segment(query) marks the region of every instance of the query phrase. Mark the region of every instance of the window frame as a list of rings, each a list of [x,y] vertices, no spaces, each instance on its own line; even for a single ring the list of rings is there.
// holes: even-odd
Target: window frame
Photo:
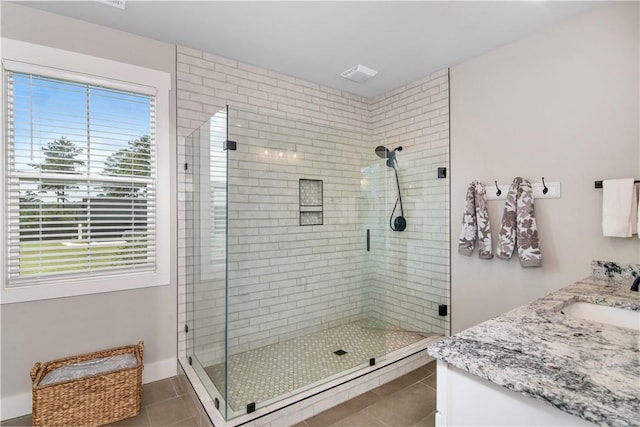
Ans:
[[[170,174],[162,172],[171,170],[171,153],[169,111],[169,93],[171,89],[171,77],[170,73],[69,51],[3,38],[1,38],[2,80],[0,95],[2,102],[2,120],[0,127],[3,145],[0,156],[4,169],[7,162],[6,144],[7,140],[6,75],[7,70],[41,75],[54,78],[101,86],[155,96],[155,158],[156,216],[157,220],[156,239],[156,265],[154,270],[122,272],[71,273],[63,276],[37,280],[37,284],[28,284],[21,286],[8,286],[7,259],[8,242],[6,213],[8,206],[6,182],[6,171],[0,175],[2,198],[0,202],[2,228],[0,232],[1,239],[0,252],[2,259],[2,274],[0,290],[0,304],[39,300],[168,285],[170,281],[171,198],[171,179]]]

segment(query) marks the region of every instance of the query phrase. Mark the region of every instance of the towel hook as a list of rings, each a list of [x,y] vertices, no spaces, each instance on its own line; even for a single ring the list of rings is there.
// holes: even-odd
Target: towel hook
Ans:
[[[502,192],[499,187],[497,183],[497,181],[494,181],[497,191],[496,192],[496,196],[499,197],[502,193]]]
[[[547,194],[549,190],[546,186],[544,181],[544,177],[542,177],[542,181],[543,187],[542,193],[545,195]]]

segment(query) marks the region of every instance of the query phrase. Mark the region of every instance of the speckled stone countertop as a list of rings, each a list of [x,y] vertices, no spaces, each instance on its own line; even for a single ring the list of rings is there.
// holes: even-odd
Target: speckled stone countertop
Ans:
[[[547,402],[563,411],[600,425],[615,426],[640,426],[640,335],[638,331],[562,315],[561,310],[572,302],[581,301],[640,311],[640,294],[629,290],[631,282],[620,278],[604,278],[591,276],[545,296],[528,305],[519,307],[495,318],[477,325],[451,337],[428,346],[429,353],[434,357],[470,373],[517,392]]]

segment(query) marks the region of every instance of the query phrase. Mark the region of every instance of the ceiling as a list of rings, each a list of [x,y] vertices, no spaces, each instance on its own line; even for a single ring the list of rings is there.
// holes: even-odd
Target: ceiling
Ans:
[[[575,15],[603,3],[590,1],[356,1],[352,2],[298,1],[129,1],[124,10],[93,1],[37,1],[17,2],[25,5],[159,40],[190,47],[367,97],[374,97],[436,71],[459,63]],[[342,78],[339,73],[360,63],[379,72],[373,79],[359,84]]]

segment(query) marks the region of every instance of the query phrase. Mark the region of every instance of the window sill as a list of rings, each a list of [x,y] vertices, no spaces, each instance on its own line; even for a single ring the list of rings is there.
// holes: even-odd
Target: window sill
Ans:
[[[162,279],[159,274],[146,272],[137,274],[124,274],[116,276],[96,278],[87,277],[79,280],[61,282],[5,288],[1,289],[0,296],[0,305],[16,303],[86,295],[163,286],[170,285],[168,278]]]

